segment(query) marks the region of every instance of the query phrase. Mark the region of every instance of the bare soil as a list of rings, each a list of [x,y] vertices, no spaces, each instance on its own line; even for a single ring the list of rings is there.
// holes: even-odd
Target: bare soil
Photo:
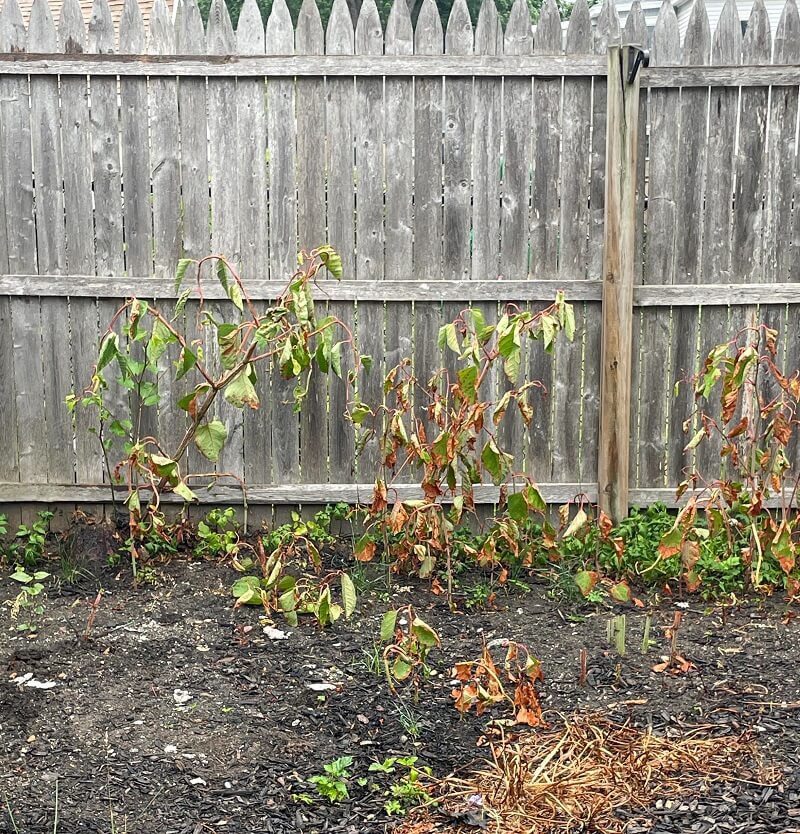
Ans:
[[[542,700],[551,724],[576,711],[600,710],[670,734],[705,725],[712,732],[753,732],[765,757],[782,769],[781,785],[768,788],[732,780],[680,801],[656,804],[630,824],[630,832],[800,832],[800,645],[797,620],[776,597],[727,610],[690,600],[678,637],[678,651],[695,666],[688,674],[672,676],[651,671],[669,647],[663,630],[674,620],[675,602],[653,609],[652,649],[641,653],[645,611],[633,608],[575,610],[550,599],[544,586],[498,599],[495,609],[454,614],[425,584],[409,583],[389,597],[366,593],[354,618],[321,632],[310,620],[293,629],[275,621],[289,636],[278,641],[265,635],[259,609],[232,610],[229,587],[236,573],[212,564],[177,560],[165,567],[157,584],[136,588],[107,573],[102,580],[105,591],[90,638],[83,636],[94,588],[51,590],[36,638],[15,632],[5,611],[0,639],[0,832],[138,834],[382,832],[396,824],[382,809],[391,777],[369,774],[377,789],[357,784],[371,762],[393,755],[415,755],[439,776],[469,768],[487,754],[479,743],[488,717],[460,716],[453,707],[449,671],[454,661],[476,658],[484,639],[507,638],[525,643],[544,665]],[[424,684],[416,703],[410,690],[394,697],[366,661],[385,609],[410,601],[439,632],[443,646],[430,657],[438,674]],[[355,757],[349,800],[335,805],[319,799],[309,806],[295,797],[315,792],[306,779],[343,754]],[[628,652],[622,658],[608,645],[605,626],[612,613],[627,613]],[[579,686],[580,650],[588,654],[586,686]],[[8,599],[15,590],[8,581],[0,583],[0,598]],[[443,818],[441,831],[460,831]]]

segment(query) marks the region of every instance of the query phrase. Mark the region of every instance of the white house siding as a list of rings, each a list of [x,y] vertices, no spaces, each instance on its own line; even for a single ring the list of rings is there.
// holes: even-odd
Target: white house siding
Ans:
[[[676,2],[675,7],[678,20],[680,36],[682,41],[686,33],[694,0],[684,0],[684,2]],[[784,6],[784,0],[764,0],[770,23],[770,30],[773,38]],[[724,5],[724,0],[704,0],[709,20],[710,29],[713,34],[716,27]],[[737,5],[741,22],[746,23],[749,18],[752,7],[752,0],[738,0]]]

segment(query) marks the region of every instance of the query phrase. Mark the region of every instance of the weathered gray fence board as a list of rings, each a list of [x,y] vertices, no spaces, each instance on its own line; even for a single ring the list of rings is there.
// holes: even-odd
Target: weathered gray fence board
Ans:
[[[474,82],[474,115],[472,145],[473,171],[481,173],[473,177],[472,260],[472,279],[496,278],[499,272],[500,232],[500,191],[502,159],[501,155],[502,91],[500,79],[484,79],[476,78]],[[494,0],[484,0],[479,13],[475,35],[475,55],[494,55],[503,53],[503,33]]]
[[[91,144],[89,130],[88,86],[85,78],[62,78],[60,92],[61,114],[61,141],[63,158],[67,163],[64,167],[63,178],[66,245],[66,261],[70,271],[78,273],[91,273],[94,269],[94,227],[92,211],[92,183]],[[87,35],[78,0],[65,0],[59,23],[59,40],[65,53],[82,54],[87,50]]]
[[[504,144],[503,149],[503,190],[501,206],[501,275],[506,279],[518,279],[529,274],[530,174],[532,165],[531,130],[532,82],[531,78],[505,78],[503,93]],[[532,52],[532,40],[530,14],[526,0],[515,0],[505,32],[505,55],[523,57]]]
[[[463,280],[470,277],[471,242],[472,218],[471,214],[472,192],[472,151],[471,140],[478,128],[477,122],[473,126],[473,79],[446,79],[444,87],[443,180],[443,248],[444,278],[448,280]],[[473,54],[473,31],[466,0],[456,0],[450,13],[445,36],[445,50],[447,54]]]
[[[501,167],[501,193],[498,218],[500,226],[501,242],[499,271],[504,280],[528,276],[528,261],[531,154],[531,119],[532,83],[530,79],[506,78],[503,83],[503,137]],[[506,55],[523,55],[532,53],[532,42],[530,13],[525,0],[517,0],[513,6],[505,32],[503,47]],[[522,471],[526,470],[527,429],[517,408],[512,407],[499,427],[499,436],[505,448],[513,452],[515,469]],[[517,296],[509,295],[507,300],[515,303],[523,310],[528,304]],[[522,368],[528,368],[528,343],[522,347]]]
[[[248,282],[257,276],[269,274],[269,212],[267,164],[268,153],[267,146],[268,128],[267,119],[266,86],[263,78],[237,79],[236,89],[238,162],[235,174],[238,180],[240,223],[240,275]],[[244,477],[249,482],[268,482],[273,478],[272,428],[273,424],[272,379],[267,365],[259,367],[256,388],[261,404],[258,410],[246,409],[243,413],[244,452]],[[260,11],[255,0],[246,0],[237,22],[236,47],[239,54],[259,55],[265,53],[265,33]],[[281,43],[283,10],[277,3],[273,8],[272,31],[282,49],[293,52],[293,38],[287,43],[284,35]]]
[[[678,167],[678,143],[680,90],[650,90],[649,108],[650,118],[649,170],[647,213],[647,247],[645,255],[643,282],[647,285],[670,284],[674,260],[674,243],[678,219],[675,210],[675,171]],[[668,388],[671,313],[667,309],[643,310],[640,317],[641,358],[639,363],[638,390],[649,392],[647,396],[641,396],[635,425],[637,473],[635,483],[639,486],[653,487],[665,485],[667,444],[666,427],[669,402],[665,392]],[[654,32],[651,62],[656,66],[677,64],[680,59],[680,44],[677,18],[671,3],[666,0],[661,7]]]
[[[605,163],[607,84],[604,77],[594,77],[593,81],[591,170],[590,201],[589,268],[589,275],[600,276],[602,271],[602,251],[604,220],[605,180]],[[618,43],[620,36],[618,16],[615,3],[610,0],[603,0],[601,11],[595,21],[594,34],[594,52],[605,60],[608,45]]]
[[[95,270],[98,275],[121,275],[124,270],[124,256],[120,152],[119,145],[119,118],[117,100],[117,80],[112,78],[92,77],[90,82],[91,94],[90,118],[91,122],[92,173],[95,223]],[[90,53],[105,54],[115,49],[114,24],[107,0],[95,0],[88,30],[88,47]]]
[[[582,79],[564,79],[562,122],[563,141],[560,164],[560,221],[558,272],[562,275],[585,275],[587,270],[589,225],[590,144],[591,125],[585,116],[591,109],[591,81]],[[553,470],[559,479],[577,481],[580,477],[583,342],[585,332],[584,305],[577,305],[575,310],[579,328],[574,344],[562,343],[556,348],[553,389]],[[592,33],[588,7],[585,2],[577,2],[573,9],[566,35],[566,53],[587,53],[592,49]]]
[[[239,163],[238,146],[238,113],[236,105],[236,81],[231,79],[210,79],[207,86],[208,107],[209,167],[211,206],[211,244],[215,253],[225,255],[237,269],[240,262],[240,240],[239,183],[237,172]],[[217,462],[217,471],[239,476],[243,475],[244,464],[243,433],[243,411],[223,401],[217,404],[217,417],[227,426],[228,440]],[[207,31],[208,51],[213,54],[233,54],[236,50],[236,39],[224,0],[214,0],[210,11]],[[226,319],[230,317],[232,308],[229,304],[210,305],[211,311]],[[218,358],[218,351],[215,345],[214,356]]]
[[[730,279],[732,233],[733,179],[739,92],[732,88],[712,88],[709,115],[708,153],[706,159],[706,191],[700,277],[703,283]],[[741,60],[742,40],[738,9],[734,0],[727,0],[715,31],[712,46],[712,59],[713,63],[736,64]],[[702,363],[713,346],[727,340],[728,324],[728,310],[724,308],[702,308],[698,359]],[[699,469],[707,477],[713,477],[721,471],[721,438],[715,433],[698,448],[695,456]],[[718,400],[708,404],[708,410],[718,419],[720,412]]]
[[[58,78],[39,77],[31,80],[31,131],[36,224],[37,260],[40,271],[53,275],[65,272],[67,268],[64,217],[64,168],[61,143]],[[40,310],[32,305],[27,311],[33,316],[29,321],[23,316],[20,325],[30,325],[30,330],[21,335],[31,356],[18,358],[21,364],[35,363],[43,368],[43,411],[37,419],[44,419],[47,454],[44,463],[48,482],[56,482],[74,467],[71,426],[64,413],[64,399],[71,389],[70,353],[65,348],[70,342],[69,307],[66,298],[48,298],[41,301]],[[28,33],[27,49],[55,52],[58,48],[58,38],[55,24],[48,5],[42,0],[35,0]],[[37,404],[35,400],[26,407],[35,408]]]
[[[121,150],[125,247],[125,261],[128,274],[148,274],[152,271],[153,263],[152,221],[150,199],[150,172],[148,124],[148,102],[147,79],[141,78],[121,77],[119,95],[121,124]],[[141,11],[137,0],[125,0],[120,26],[120,52],[144,53],[145,31]]]
[[[328,138],[328,240],[342,256],[344,276],[350,279],[358,278],[355,268],[355,227],[354,156],[355,86],[353,77],[326,79],[327,101],[326,119]],[[332,482],[350,481],[354,475],[355,451],[352,427],[342,418],[347,406],[347,392],[342,382],[332,377],[329,392],[330,402],[328,420],[330,475]],[[328,25],[326,39],[326,53],[331,54],[354,54],[355,33],[346,0],[335,0]],[[330,312],[343,322],[351,332],[355,332],[355,307],[353,303],[330,302]],[[352,366],[347,350],[343,350],[342,372],[346,375]]]
[[[288,281],[296,266],[297,241],[296,208],[296,137],[294,111],[295,101],[294,85],[291,80],[269,79],[267,83],[267,136],[269,167],[269,264],[271,278]],[[291,400],[295,382],[283,380],[277,368],[271,379],[272,403],[270,418],[272,433],[273,478],[280,481],[290,480],[295,481],[300,477],[299,417],[290,409],[280,404]],[[278,0],[272,7],[266,30],[266,49],[269,54],[288,54],[294,51],[294,33],[288,8],[283,0]],[[259,431],[259,424],[253,421],[253,431]]]
[[[380,78],[357,78],[356,83],[356,111],[358,115],[355,126],[357,206],[356,215],[356,247],[358,280],[382,281],[384,274],[384,81]],[[385,315],[383,302],[358,302],[357,314],[359,351],[372,357],[373,367],[360,375],[358,396],[366,402],[375,403],[380,402],[382,391]],[[355,51],[360,54],[383,54],[384,36],[375,0],[364,0],[355,31]],[[366,444],[358,457],[358,473],[361,480],[367,481],[377,475],[380,462],[380,439],[375,435]]]
[[[414,120],[414,81],[410,78],[404,79],[386,78],[384,98],[385,106],[385,149],[386,159],[395,163],[386,165],[385,226],[386,243],[385,278],[390,282],[407,276],[412,259],[412,242],[415,225],[413,213],[413,147],[414,132],[410,128]],[[394,304],[386,308],[385,345],[385,371],[390,370],[404,357],[413,355],[413,305],[409,303]],[[403,0],[394,0],[387,23],[385,38],[385,54],[391,56],[405,56],[414,53],[414,35],[408,4]],[[411,472],[401,473],[400,479],[407,481],[411,478]]]
[[[300,247],[307,248],[316,246],[326,241],[325,153],[320,150],[320,139],[326,132],[325,80],[321,78],[298,78],[296,102],[298,175],[298,239]],[[314,375],[310,381],[308,393],[300,415],[301,472],[305,481],[323,482],[327,480],[328,466],[327,400],[328,380],[324,375]],[[318,56],[324,53],[324,35],[319,12],[313,0],[304,0],[297,23],[295,48],[298,54],[316,56],[309,63],[316,61]],[[317,304],[317,315],[325,315],[327,311],[325,304]]]
[[[675,250],[672,279],[673,283],[698,283],[700,274],[703,199],[705,180],[706,141],[705,132],[709,94],[707,89],[683,89],[680,95],[680,131],[678,145],[681,175],[677,179],[675,194],[675,211],[679,228],[674,240]],[[695,372],[697,359],[697,333],[699,318],[698,310],[686,309],[672,310],[671,383]],[[685,422],[692,410],[691,386],[683,384],[671,402],[669,423],[668,476],[669,483],[678,483],[683,480],[684,470],[691,463],[692,455],[684,452],[680,440]],[[683,48],[682,60],[684,64],[707,64],[710,58],[711,39],[705,6],[698,3],[693,7]],[[685,223],[684,218],[697,218],[697,222]]]

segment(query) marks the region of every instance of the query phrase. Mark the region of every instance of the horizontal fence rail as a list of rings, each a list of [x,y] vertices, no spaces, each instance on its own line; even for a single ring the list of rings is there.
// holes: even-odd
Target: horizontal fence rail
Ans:
[[[506,302],[534,310],[562,291],[575,306],[579,336],[550,355],[528,350],[524,370],[543,384],[530,429],[514,414],[501,428],[500,441],[514,453],[514,468],[537,479],[548,501],[596,500],[601,396],[603,252],[609,236],[605,215],[609,85],[628,82],[607,73],[609,47],[624,43],[649,48],[650,66],[640,67],[632,223],[624,232],[634,251],[630,364],[629,502],[670,502],[687,468],[696,465],[711,477],[720,469],[719,447],[683,451],[692,393],[674,382],[698,371],[708,350],[758,319],[781,331],[787,369],[800,367],[800,225],[797,139],[800,83],[800,13],[790,0],[773,28],[762,0],[755,2],[743,33],[735,0],[727,0],[713,32],[703,0],[696,0],[684,21],[667,0],[651,32],[636,1],[622,26],[610,0],[596,16],[579,0],[564,27],[554,0],[546,0],[534,30],[526,0],[516,0],[507,21],[488,0],[472,21],[465,0],[457,0],[447,22],[427,0],[413,23],[405,0],[396,0],[385,23],[367,0],[354,21],[345,0],[335,0],[324,27],[315,0],[305,0],[297,20],[276,0],[265,22],[254,0],[246,0],[235,28],[223,0],[213,0],[206,24],[195,0],[157,1],[146,26],[136,0],[127,0],[118,21],[105,0],[96,0],[91,20],[84,20],[78,0],[66,0],[54,16],[47,2],[35,0],[28,20],[14,0],[4,0],[0,18],[0,424],[0,503],[107,504],[110,494],[104,463],[85,416],[68,417],[63,398],[88,384],[101,333],[126,296],[171,302],[178,259],[222,253],[240,270],[256,301],[274,299],[285,287],[299,249],[331,243],[343,256],[344,280],[319,281],[315,302],[349,324],[362,351],[375,357],[374,376],[360,381],[364,398],[380,399],[380,373],[407,355],[422,377],[441,365],[437,329],[471,304],[494,322]],[[262,409],[246,415],[222,402],[213,415],[225,423],[230,440],[217,469],[246,480],[251,503],[274,504],[362,500],[377,471],[376,444],[357,455],[338,386],[316,380],[299,416],[286,404],[292,389],[274,372],[259,381]],[[149,414],[147,428],[173,446],[185,429],[181,414],[166,405]],[[219,486],[203,501],[240,502],[239,488]],[[214,310],[226,301],[220,289],[206,281],[203,294]],[[505,382],[491,378],[488,396],[501,397]],[[498,491],[481,486],[480,501],[494,502]],[[189,303],[185,320],[193,323],[198,305]]]

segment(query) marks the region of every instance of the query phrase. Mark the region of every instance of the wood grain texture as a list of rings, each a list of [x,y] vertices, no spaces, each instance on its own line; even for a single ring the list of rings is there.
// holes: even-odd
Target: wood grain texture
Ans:
[[[151,274],[153,266],[152,218],[150,196],[150,167],[148,127],[148,87],[146,78],[122,77],[120,81],[119,96],[121,132],[121,151],[123,194],[123,212],[125,243],[125,262],[128,274]],[[141,10],[136,0],[125,0],[120,26],[120,52],[145,52],[145,31]]]
[[[487,77],[543,75],[605,76],[603,59],[588,54],[568,61],[562,56],[526,56],[512,60],[499,56],[445,58],[440,49],[436,52],[420,53],[409,59],[403,53],[369,57],[329,51],[312,64],[291,56],[260,57],[240,56],[230,53],[195,56],[186,54],[184,49],[178,56],[166,57],[125,53],[114,56],[67,56],[56,54],[0,54],[0,74],[58,75],[165,76],[222,78],[256,77],[344,77],[358,75],[383,75],[389,77]],[[713,72],[686,69],[678,80],[705,86]],[[772,67],[758,68],[759,77],[788,79],[799,75],[786,67],[777,74]],[[730,84],[749,83],[746,78],[722,73]],[[666,76],[662,83],[672,84],[672,77]],[[433,26],[441,32],[441,20]]]
[[[330,78],[326,80],[327,108],[326,113],[328,160],[328,241],[342,257],[344,277],[352,280],[357,277],[355,266],[355,219],[354,156],[355,84],[352,78]],[[330,406],[328,427],[330,475],[332,481],[347,481],[353,479],[355,467],[355,449],[352,428],[344,419],[348,399],[347,390],[343,382],[332,376],[330,383]],[[346,0],[335,0],[328,25],[326,39],[326,54],[353,55],[355,34]],[[330,310],[351,332],[355,332],[355,305],[346,303],[330,302]],[[346,375],[352,366],[347,355],[347,351],[343,351],[342,371]]]
[[[471,258],[473,226],[472,219],[472,139],[478,129],[477,123],[473,124],[473,79],[447,79],[444,85],[443,182],[443,273],[445,280],[464,280],[471,277]],[[450,13],[445,36],[445,50],[447,54],[473,54],[473,31],[466,0],[456,0]],[[488,172],[481,170],[481,176]]]
[[[604,214],[605,180],[606,103],[606,93],[607,83],[605,77],[594,77],[593,82],[592,111],[592,139],[591,162],[589,251],[588,259],[590,276],[601,276]],[[609,0],[603,0],[600,12],[595,22],[593,52],[607,62],[606,55],[609,44],[617,44],[620,39],[619,20],[615,4]]]
[[[674,244],[678,221],[675,210],[675,171],[678,165],[678,145],[680,90],[650,90],[649,104],[650,120],[649,168],[646,220],[647,247],[644,260],[643,291],[655,291],[671,282],[674,259]],[[669,355],[671,314],[665,310],[644,310],[640,317],[641,354],[639,360],[638,388],[640,392],[652,392],[652,396],[640,396],[636,434],[636,485],[644,487],[662,486],[666,483],[667,419],[671,389]],[[671,3],[666,0],[661,7],[654,30],[651,63],[656,66],[677,64],[680,60],[680,44],[677,18]]]
[[[95,226],[95,272],[99,275],[120,275],[124,270],[125,256],[123,234],[121,165],[119,142],[119,118],[116,79],[92,76],[90,84],[91,88],[90,124]],[[88,46],[90,53],[103,54],[113,52],[115,48],[114,24],[107,0],[95,0],[88,28]]]
[[[627,516],[628,506],[631,400],[632,323],[633,317],[632,301],[636,267],[636,182],[638,139],[639,87],[637,79],[630,80],[624,70],[629,64],[629,46],[609,48],[607,159],[607,175],[605,199],[605,232],[603,266],[604,281],[601,362],[601,411],[598,456],[598,505],[616,522]]]
[[[530,195],[532,160],[531,126],[533,81],[529,78],[505,78],[503,88],[503,117],[504,121],[503,146],[503,175],[501,209],[501,275],[507,279],[519,279],[529,274]],[[526,0],[515,0],[505,31],[504,51],[507,56],[529,56],[533,46],[530,15]]]
[[[209,167],[211,206],[211,244],[214,252],[223,255],[238,269],[241,260],[239,180],[236,174],[239,164],[238,129],[238,116],[235,79],[210,79],[207,86],[209,153]],[[243,411],[221,400],[216,406],[218,418],[227,426],[228,438],[217,463],[217,471],[241,477],[244,473],[243,428]],[[236,38],[224,0],[213,0],[207,30],[207,48],[210,53],[225,55],[236,51]],[[231,304],[216,304],[209,308],[225,321],[230,321],[235,311]]]
[[[86,78],[63,78],[60,87],[62,157],[69,163],[64,166],[63,177],[66,247],[66,262],[70,271],[77,273],[91,272],[94,268],[94,226],[92,208],[92,168],[88,88]],[[85,54],[87,47],[87,34],[78,0],[64,0],[58,26],[60,43],[64,51],[71,54]]]
[[[42,461],[35,466],[44,467],[48,482],[61,482],[74,478],[74,461],[71,423],[65,416],[63,403],[72,386],[69,350],[64,348],[70,343],[70,325],[69,306],[66,298],[53,298],[38,301],[34,299],[13,318],[26,332],[17,331],[23,341],[22,350],[32,353],[30,357],[19,357],[20,364],[28,364],[36,377],[43,377],[44,387],[36,410],[39,391],[26,398],[27,414],[20,413],[20,428],[34,421],[43,422],[46,439],[46,456],[41,449],[35,451]],[[39,272],[57,276],[67,270],[64,212],[64,160],[61,141],[58,79],[40,77],[31,80],[31,131],[36,223],[37,261]],[[29,49],[56,51],[59,47],[57,30],[47,2],[37,0],[32,9],[27,45]],[[74,99],[74,91],[67,95],[67,105]],[[90,203],[83,207],[84,214],[90,207]]]
[[[412,260],[412,247],[415,224],[413,212],[413,166],[414,82],[412,78],[387,78],[385,80],[386,199],[385,220],[386,249],[385,258],[385,279],[392,282],[408,277]],[[386,306],[384,358],[384,372],[394,368],[403,357],[413,356],[413,306],[410,300]],[[385,55],[390,56],[410,56],[414,50],[414,35],[408,4],[403,0],[394,0],[387,23],[385,38]],[[411,473],[405,472],[400,475],[400,480],[410,480]]]
[[[382,78],[356,79],[356,111],[359,115],[355,127],[357,208],[356,215],[356,273],[359,280],[381,281],[385,275],[384,198],[384,83]],[[375,404],[381,401],[384,369],[385,308],[383,302],[358,302],[357,311],[359,352],[372,358],[372,368],[362,373],[358,381],[358,396],[366,402]],[[355,32],[356,53],[381,55],[384,49],[384,36],[375,0],[366,0],[362,4]],[[381,459],[379,437],[376,432],[364,446],[358,457],[357,471],[360,479],[366,481],[377,476]]]
[[[571,301],[601,301],[603,284],[598,280],[565,280],[531,281],[420,282],[415,280],[321,282],[315,293],[318,302],[324,305],[328,301],[381,301],[395,306],[414,301],[438,301],[459,302],[521,299],[525,301],[550,302],[560,288]],[[634,288],[633,303],[635,307],[658,308],[667,306],[686,307],[800,303],[800,286],[795,282],[784,282],[773,285],[709,284],[655,285]],[[174,299],[178,296],[171,283],[151,277],[102,277],[65,275],[62,282],[69,285],[70,298],[117,298],[139,294],[162,299]],[[27,296],[58,297],[64,295],[64,286],[54,283],[48,276],[28,275],[0,275],[0,295],[19,297]],[[287,283],[256,278],[249,288],[253,299],[259,301],[277,299]],[[204,290],[205,298],[221,300],[228,297],[220,287],[210,284]]]
[[[475,78],[474,83],[474,130],[472,138],[473,181],[472,190],[472,279],[496,278],[500,272],[500,190],[502,171],[501,142],[502,110],[502,85],[500,80]],[[475,54],[479,56],[503,54],[503,32],[494,0],[483,0],[479,13],[475,35]]]
[[[706,159],[706,193],[704,213],[700,281],[705,282],[731,281],[732,224],[734,164],[739,97],[739,90],[727,88],[711,88],[708,136],[708,153]],[[712,59],[714,63],[735,64],[741,61],[742,40],[738,9],[734,0],[726,0],[712,41]],[[699,333],[699,361],[703,362],[712,347],[728,340],[728,310],[724,308],[703,308],[701,312],[701,325]],[[718,435],[712,435],[695,452],[696,465],[703,476],[712,479],[720,474],[722,442]],[[708,412],[717,419],[721,413],[718,401],[708,404]]]
[[[295,92],[292,80],[269,79],[267,83],[267,149],[269,161],[269,268],[272,279],[287,281],[295,269],[298,246],[297,237]],[[300,475],[300,439],[299,418],[288,404],[292,401],[295,382],[282,379],[277,367],[271,378],[271,412],[269,419],[272,435],[273,478],[280,481],[296,481]],[[294,50],[294,33],[288,8],[283,0],[279,0],[273,5],[266,29],[266,49],[269,54],[291,54]]]
[[[562,145],[560,165],[560,202],[558,275],[586,275],[588,266],[590,155],[591,124],[585,117],[591,110],[591,81],[582,79],[564,79],[562,118]],[[580,479],[582,396],[582,371],[584,342],[586,327],[584,305],[578,304],[575,311],[578,327],[576,342],[569,344],[564,338],[556,345],[553,396],[553,473],[558,473],[558,479],[575,481]],[[566,54],[590,53],[592,45],[591,22],[587,3],[581,0],[574,6],[567,31]],[[594,425],[588,430],[594,433]]]
[[[672,278],[673,283],[698,283],[700,274],[705,161],[707,152],[704,126],[706,122],[709,93],[707,89],[686,89],[681,91],[680,112],[681,129],[678,142],[681,175],[677,178],[675,190],[675,216],[680,225],[674,239],[674,254]],[[687,308],[673,311],[670,383],[694,374],[697,365],[697,347],[698,311]],[[692,454],[684,452],[683,425],[692,413],[692,400],[690,386],[682,385],[670,400],[668,464],[668,483],[678,483],[683,479],[684,471],[692,462]],[[708,64],[710,58],[711,42],[708,21],[704,4],[694,4],[683,46],[682,61],[684,65]],[[698,218],[696,223],[683,223],[682,218]]]
[[[238,182],[240,223],[240,273],[246,282],[263,275],[269,275],[270,265],[269,229],[268,216],[270,206],[267,169],[267,140],[268,136],[266,86],[263,78],[239,79],[236,85],[238,166],[236,172]],[[256,387],[261,403],[259,410],[245,409],[242,414],[244,439],[244,476],[247,482],[266,482],[272,479],[273,448],[272,443],[273,412],[271,376],[268,365],[259,367]],[[265,29],[256,0],[246,0],[238,19],[236,35],[237,53],[261,55],[265,53]],[[293,37],[288,44],[285,35],[285,15],[282,3],[273,5],[272,33],[281,49],[293,50]]]
[[[64,171],[66,243],[67,266],[71,272],[89,273],[95,271],[95,226],[93,214],[93,190],[92,127],[90,119],[87,79],[77,77],[63,79],[61,83],[61,137],[63,157],[68,163]],[[74,391],[79,394],[87,384],[97,356],[98,340],[98,308],[95,298],[76,298],[69,301],[69,339],[72,370],[70,382]],[[96,434],[100,422],[92,410],[78,408],[71,421],[65,412],[54,415],[70,433],[70,447],[74,427],[75,477],[79,482],[103,482],[103,463],[101,450]],[[59,38],[65,53],[82,54],[88,49],[87,33],[78,0],[66,0],[62,8],[59,24]],[[98,93],[102,99],[102,82]],[[47,394],[55,399],[57,394]]]
[[[301,248],[312,248],[327,240],[326,201],[325,195],[326,167],[325,154],[320,152],[320,142],[326,131],[325,79],[321,78],[298,78],[296,99],[298,179],[298,239]],[[312,375],[307,396],[300,415],[300,427],[301,469],[304,480],[326,481],[328,470],[328,380],[325,374]],[[311,60],[305,59],[307,63],[314,63],[324,52],[324,34],[318,9],[314,0],[304,0],[297,23],[295,41],[297,54],[316,56]],[[325,315],[327,311],[325,302],[317,305],[317,315]]]
[[[373,489],[373,483],[305,484],[255,484],[247,486],[247,501],[252,505],[275,504],[332,504],[340,501],[363,504],[369,502]],[[0,503],[10,502],[50,504],[64,501],[75,502],[110,502],[109,488],[92,485],[46,485],[14,484],[0,483]],[[591,485],[539,483],[539,488],[547,503],[558,504],[573,500],[576,494],[584,492],[589,500],[596,500],[596,488]],[[200,505],[228,506],[241,504],[242,490],[236,486],[218,485],[211,489],[198,489],[197,493]],[[475,501],[481,504],[494,504],[498,501],[499,487],[478,484],[475,488]],[[421,498],[421,488],[412,484],[397,484],[396,488],[401,501]],[[168,505],[180,502],[174,495],[167,495],[162,498]],[[124,489],[119,488],[114,491],[122,498],[125,494]]]

